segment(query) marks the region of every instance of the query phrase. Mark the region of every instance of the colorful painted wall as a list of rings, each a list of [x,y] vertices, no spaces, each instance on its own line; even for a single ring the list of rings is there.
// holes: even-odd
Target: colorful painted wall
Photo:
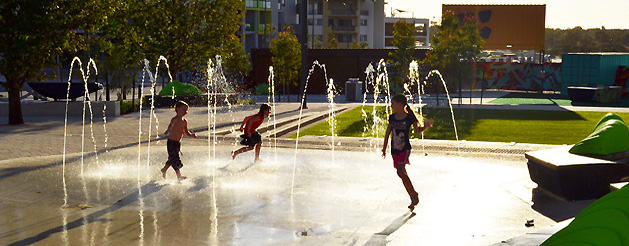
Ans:
[[[545,64],[519,63],[497,62],[480,62],[471,64],[474,69],[474,79],[466,83],[466,88],[477,89],[496,89],[519,90],[529,91],[550,90],[560,91],[561,87],[561,64]]]
[[[623,96],[627,96],[627,84],[629,81],[629,66],[618,66],[618,68],[616,72],[616,76],[614,84],[616,86],[622,86],[622,90]]]

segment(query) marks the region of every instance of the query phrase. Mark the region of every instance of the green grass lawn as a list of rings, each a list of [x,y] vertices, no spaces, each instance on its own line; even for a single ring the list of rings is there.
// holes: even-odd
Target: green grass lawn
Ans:
[[[533,143],[540,144],[575,144],[590,134],[598,121],[607,113],[605,112],[565,111],[505,110],[475,109],[460,109],[455,108],[454,112],[459,140],[501,142]],[[365,128],[371,129],[373,120],[372,116],[373,106],[364,106],[368,116],[363,118],[362,107],[358,107],[337,116],[336,121],[336,136],[345,136],[359,137],[377,136],[374,132],[363,133]],[[456,139],[451,115],[449,109],[423,108],[424,118],[431,118],[435,120],[434,127],[425,131],[424,138],[429,139],[439,139],[452,140]],[[299,136],[313,135],[317,136],[324,135],[331,135],[330,127],[327,121],[302,130]],[[385,130],[387,117],[383,107],[377,107],[377,114],[385,121],[377,127],[378,137],[382,137]],[[616,113],[625,120],[629,120],[629,113]],[[417,138],[422,136],[418,134],[413,135]]]
[[[570,100],[559,94],[540,93],[532,92],[511,92],[506,95],[488,102],[488,104],[497,104],[520,105],[526,104],[541,105],[575,106],[593,106],[616,107],[629,107],[629,101],[625,96],[616,102],[603,104],[594,102],[573,102]]]

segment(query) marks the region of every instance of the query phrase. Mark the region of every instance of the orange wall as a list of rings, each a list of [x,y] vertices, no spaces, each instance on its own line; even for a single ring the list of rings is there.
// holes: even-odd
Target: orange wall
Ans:
[[[442,12],[451,11],[458,15],[467,15],[476,19],[485,42],[484,49],[501,49],[524,50],[544,50],[545,40],[545,13],[546,5],[452,5],[442,4]]]

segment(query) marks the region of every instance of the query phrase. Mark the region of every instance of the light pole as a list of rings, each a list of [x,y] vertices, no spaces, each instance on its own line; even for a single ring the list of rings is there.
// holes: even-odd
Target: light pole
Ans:
[[[302,99],[302,108],[307,109],[306,96],[306,91],[305,93],[306,85],[306,74],[308,69],[307,66],[308,59],[307,32],[307,0],[302,0],[302,4],[300,10],[299,21],[300,25],[301,49],[302,60],[301,65],[301,75],[300,81],[301,85],[300,91],[300,95]]]
[[[315,10],[314,5],[315,7],[315,3],[313,0],[312,15],[312,20],[311,37],[311,47],[314,48],[314,29],[316,20],[315,19]]]

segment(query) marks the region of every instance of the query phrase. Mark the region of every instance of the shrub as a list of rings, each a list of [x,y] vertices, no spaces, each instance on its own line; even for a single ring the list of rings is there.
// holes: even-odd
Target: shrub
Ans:
[[[238,98],[237,100],[237,104],[242,105],[253,105],[257,104],[252,100],[248,99],[242,99]]]
[[[201,95],[202,91],[195,86],[191,84],[187,84],[174,80],[173,80],[166,85],[165,85],[158,95],[163,96],[172,96],[173,91],[173,87],[174,87],[175,95]]]
[[[269,95],[269,84],[267,83],[262,83],[264,84],[259,84],[255,89],[255,94],[258,95]]]

